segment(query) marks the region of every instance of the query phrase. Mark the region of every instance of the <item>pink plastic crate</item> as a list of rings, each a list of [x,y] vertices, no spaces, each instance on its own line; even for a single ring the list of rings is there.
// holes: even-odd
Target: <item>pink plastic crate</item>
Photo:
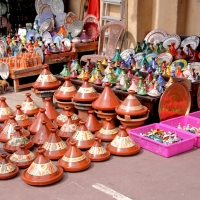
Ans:
[[[143,148],[150,151],[162,156],[167,157],[167,158],[190,150],[193,149],[196,136],[191,134],[186,133],[186,132],[179,129],[175,128],[162,124],[155,123],[150,125],[140,127],[129,131],[130,136],[134,141],[139,143],[141,146]],[[144,133],[149,131],[152,129],[161,129],[167,132],[170,131],[177,134],[178,137],[183,139],[183,140],[173,144],[169,145],[164,144],[143,136],[139,134],[142,133]]]
[[[200,128],[200,118],[196,118],[189,116],[183,116],[181,117],[173,118],[169,120],[166,120],[159,123],[163,124],[168,125],[172,127],[176,127],[180,123],[181,126],[187,126],[189,124],[191,126],[195,126],[196,128]],[[198,147],[200,147],[200,135],[197,135],[187,131],[183,130],[185,132],[196,136],[195,142],[195,146]],[[200,116],[200,111],[199,114]]]

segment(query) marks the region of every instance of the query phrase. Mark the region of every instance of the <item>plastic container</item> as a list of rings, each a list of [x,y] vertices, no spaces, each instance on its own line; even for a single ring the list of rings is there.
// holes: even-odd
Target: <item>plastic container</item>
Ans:
[[[200,118],[197,118],[189,116],[182,116],[180,117],[175,118],[168,120],[166,120],[159,123],[163,124],[168,125],[175,128],[177,127],[180,122],[181,127],[182,126],[187,126],[189,123],[190,127],[193,126],[197,128],[200,128]],[[181,130],[185,132],[196,136],[195,142],[195,146],[198,147],[200,147],[200,135],[192,133],[188,131],[184,130]],[[199,111],[199,115],[200,117],[200,113]]]
[[[139,143],[141,146],[143,148],[157,154],[167,158],[190,150],[193,149],[195,141],[196,136],[185,132],[185,131],[162,124],[155,123],[150,125],[144,126],[130,130],[129,132],[130,136],[134,141]],[[144,133],[149,131],[152,129],[161,129],[167,132],[170,131],[177,134],[178,137],[183,139],[183,140],[173,144],[169,145],[161,143],[158,142],[144,136],[140,135],[140,133]]]

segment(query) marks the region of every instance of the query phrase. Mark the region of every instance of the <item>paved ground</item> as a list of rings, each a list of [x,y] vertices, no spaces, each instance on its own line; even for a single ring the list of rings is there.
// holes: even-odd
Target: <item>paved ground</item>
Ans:
[[[104,199],[109,200],[115,199],[122,200],[186,200],[198,200],[200,195],[199,182],[200,172],[199,168],[200,164],[200,149],[194,148],[193,150],[170,158],[165,158],[142,149],[140,153],[134,156],[126,157],[111,156],[110,160],[98,163],[93,163],[89,169],[85,171],[77,173],[64,173],[63,179],[59,183],[44,187],[35,187],[25,184],[21,179],[20,175],[23,170],[20,170],[20,174],[15,178],[8,180],[0,181],[0,187],[1,195],[0,199],[11,199],[18,200],[33,199],[42,200],[46,199],[51,200],[95,200],[100,200]],[[25,94],[27,91],[16,93],[12,93],[4,95],[7,99],[6,101],[11,108],[15,110],[15,105],[20,104],[25,98]],[[33,100],[41,107],[41,99],[32,94]],[[1,142],[0,147],[2,149],[2,144]]]

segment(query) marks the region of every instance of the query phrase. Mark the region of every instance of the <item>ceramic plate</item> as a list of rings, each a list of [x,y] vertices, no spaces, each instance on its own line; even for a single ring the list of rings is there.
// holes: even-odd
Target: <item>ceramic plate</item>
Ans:
[[[42,41],[51,40],[52,40],[51,34],[47,31],[45,31],[42,36]]]
[[[39,13],[39,9],[43,4],[42,0],[35,0],[35,8],[38,15]]]
[[[152,58],[155,58],[159,55],[155,53],[151,53],[147,55],[146,54],[146,58],[149,64],[153,63],[152,62]]]
[[[46,4],[50,5],[51,1],[52,0],[42,0],[43,5],[44,4]]]
[[[187,65],[187,61],[183,59],[180,59],[173,62],[173,63],[175,67],[179,67],[178,66],[182,69],[186,69],[185,68]],[[171,64],[171,66],[172,66],[172,65]]]
[[[0,64],[0,74],[2,78],[3,79],[7,79],[9,76],[9,68],[7,64],[3,62]]]
[[[1,15],[2,15],[6,14],[7,10],[7,7],[5,3],[1,2],[0,1],[1,7]]]
[[[51,0],[50,7],[51,7],[51,11],[52,11],[54,15],[58,15],[59,13],[63,13],[64,11],[64,5],[63,0]]]
[[[52,24],[52,20],[51,19],[47,19],[41,24],[40,29],[40,33],[42,33],[49,30],[51,28],[49,28],[51,25]]]
[[[66,16],[64,22],[66,30],[70,24],[74,21],[78,19],[77,18],[76,15],[72,12],[68,12]]]
[[[134,55],[135,62],[137,59],[138,61],[139,63],[141,59],[142,61],[143,55],[142,57],[143,52],[139,53],[138,53]]]
[[[81,33],[83,29],[83,22],[80,20],[76,20],[72,22],[68,27],[67,31],[72,33],[71,34],[71,35],[73,38],[79,36]]]
[[[200,62],[192,62],[191,64],[190,62],[191,68],[191,69],[195,69],[195,73],[200,73]]]
[[[53,16],[52,12],[48,11],[46,11],[41,14],[43,15],[41,15],[39,20],[38,23],[39,27],[46,19],[50,18],[53,18]]]
[[[157,61],[160,66],[162,63],[162,61],[166,60],[164,61],[166,61],[166,65],[170,65],[173,59],[173,56],[169,53],[161,53],[163,54],[159,54],[157,58],[158,58]]]
[[[150,43],[154,43],[154,45],[162,41],[167,35],[168,34],[164,31],[159,29],[155,29],[157,30],[154,30],[148,33],[144,39],[145,41]]]
[[[181,40],[180,36],[175,34],[173,34],[166,36],[163,40],[163,46],[166,50],[167,48],[168,47],[166,46],[171,45],[172,41],[173,42],[175,43],[175,47],[177,50],[180,45],[181,41]]]
[[[39,16],[42,16],[43,12],[49,11],[50,13],[51,11],[51,9],[49,5],[45,4],[43,4],[39,9]]]
[[[189,44],[190,44],[191,48],[195,50],[196,50],[197,46],[198,48],[199,42],[199,37],[197,36],[192,36],[185,38],[181,43],[181,48],[182,46],[184,51],[187,55],[188,51],[187,53],[187,49],[186,45]]]
[[[85,23],[83,28],[86,32],[86,33],[90,38],[90,39],[95,41],[96,40],[97,40],[100,34],[100,30],[98,24],[97,24],[93,22],[87,22],[89,23]]]
[[[71,43],[69,39],[68,38],[64,38],[61,40],[65,42],[64,43],[68,50],[72,49],[71,48]]]
[[[41,58],[42,63],[43,63],[44,57],[42,49],[39,47],[34,47],[34,51],[38,53]]]
[[[64,21],[66,17],[66,13],[61,13],[57,15],[56,14],[55,21],[55,26],[57,27],[61,27],[59,26],[64,25]]]
[[[130,48],[131,49],[127,49],[122,52],[121,53],[120,55],[125,62],[129,59],[131,53],[132,55],[133,53],[133,57],[135,54],[135,50]]]
[[[59,34],[55,34],[52,39],[53,41],[53,43],[57,43],[57,46],[60,50],[62,40],[61,36]]]
[[[0,45],[4,50],[5,51],[7,52],[7,46],[5,41],[1,39],[0,40]]]

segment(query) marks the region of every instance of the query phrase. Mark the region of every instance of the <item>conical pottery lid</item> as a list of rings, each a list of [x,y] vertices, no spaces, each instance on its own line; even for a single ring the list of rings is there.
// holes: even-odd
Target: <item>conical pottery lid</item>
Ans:
[[[2,142],[6,142],[12,137],[14,132],[15,132],[15,129],[14,129],[17,125],[18,127],[18,124],[16,120],[15,121],[15,116],[13,115],[9,115],[9,120],[7,120],[4,127],[0,133],[0,141]],[[29,131],[24,129],[25,128],[21,128],[21,130],[22,134],[26,137],[29,137],[30,136],[30,132]]]
[[[5,97],[1,97],[0,100],[0,122],[3,122],[9,119],[9,115],[13,113],[12,109],[8,106],[6,102],[6,98]]]
[[[135,96],[134,93],[136,93],[132,90],[130,90],[128,91],[129,95],[126,98],[121,104],[120,106],[116,107],[115,111],[117,112],[115,113],[122,115],[137,116],[141,116],[147,113],[148,110],[147,107],[143,106]]]
[[[90,163],[91,163],[90,159],[83,154],[82,153],[76,146],[76,141],[70,141],[70,146],[68,150],[62,158],[58,160],[58,165],[64,169],[66,171],[72,171],[70,172],[80,171],[84,170],[90,167]]]
[[[134,142],[130,137],[126,130],[126,126],[122,126],[122,125],[119,127],[120,129],[118,133],[114,139],[113,139],[111,143],[107,144],[106,148],[107,148],[108,152],[109,150],[111,154],[124,156],[128,155],[132,155],[138,153],[140,150],[140,146],[139,144]]]
[[[19,172],[19,168],[15,165],[8,161],[7,156],[6,154],[1,154],[0,157],[0,177],[1,181],[3,179],[7,179],[15,177],[18,173]]]
[[[48,138],[47,139],[47,140],[42,147],[46,150],[44,154],[46,156],[50,159],[58,159],[62,157],[66,152],[68,148],[67,147],[66,143],[58,136],[56,132],[57,132],[57,129],[53,128],[51,128],[50,131],[51,132]]]
[[[23,181],[28,184],[33,185],[48,185],[54,183],[58,181],[62,178],[63,174],[63,170],[61,167],[57,166],[50,161],[44,154],[45,150],[44,148],[39,148],[35,151],[37,152],[37,156],[33,163],[29,166],[29,168],[23,171],[21,175]]]
[[[53,120],[57,118],[59,114],[57,110],[55,108],[52,102],[50,97],[47,97],[43,103],[41,107],[45,109],[45,113],[50,120]]]
[[[121,104],[121,102],[115,94],[110,87],[110,83],[108,82],[106,82],[105,85],[105,87],[101,94],[99,96],[97,100],[92,103],[92,107],[95,109],[100,110],[115,110],[115,108]]]
[[[44,119],[46,122],[46,124],[49,129],[52,128],[58,128],[58,126],[49,119],[45,113],[46,110],[44,108],[40,108],[35,120],[34,121],[28,128],[28,129],[32,134],[36,134],[38,131],[41,125],[41,123]]]
[[[22,102],[21,106],[21,110],[24,111],[22,112],[28,116],[33,116],[37,113],[39,112],[39,108],[36,103],[32,100],[30,96],[32,95],[30,93],[26,93],[26,100],[25,98],[24,102]]]
[[[117,134],[118,133],[118,129],[114,126],[112,122],[112,118],[106,118],[105,124],[104,125],[100,130],[95,133],[95,136],[99,138],[103,141],[107,141],[108,142],[113,140]]]
[[[43,70],[37,79],[33,84],[33,87],[37,89],[45,90],[48,89],[52,89],[56,88],[60,86],[61,82],[57,80],[55,76],[48,70],[49,66],[45,64],[44,66],[43,64]]]
[[[101,129],[102,126],[101,125],[97,119],[94,114],[96,112],[93,110],[89,110],[88,112],[89,114],[86,120],[85,126],[86,126],[89,131],[93,133]]]
[[[66,139],[65,140],[73,136],[77,129],[77,126],[75,122],[71,119],[72,115],[70,112],[68,115],[67,113],[67,119],[62,126],[60,130],[59,129],[57,133],[62,139]]]
[[[16,105],[16,111],[14,112],[15,118],[15,119],[18,123],[18,125],[23,127],[25,128],[32,124],[34,120],[33,118],[29,118],[26,114],[25,115],[21,109],[21,105]]]
[[[40,126],[38,131],[37,132],[30,140],[37,146],[42,146],[47,140],[47,139],[50,135],[50,131],[46,124],[47,124],[45,120],[44,119],[41,123],[41,126]]]
[[[73,98],[75,101],[84,102],[91,102],[97,99],[98,98],[98,94],[94,88],[89,84],[91,83],[88,83],[89,78],[88,77],[84,77],[86,78],[83,78],[84,83],[81,86],[77,92],[73,97]]]
[[[92,146],[94,142],[94,138],[93,134],[89,131],[85,125],[85,122],[84,121],[80,121],[79,124],[79,126],[77,130],[73,136],[67,140],[68,145],[70,141],[75,141],[77,142],[76,145],[79,149],[84,150],[84,149],[88,149]]]
[[[73,84],[71,83],[70,78],[69,76],[65,77],[64,76],[65,81],[62,86],[57,89],[54,94],[54,97],[59,100],[71,100],[74,95],[75,95],[77,91]]]
[[[106,160],[110,158],[110,152],[103,147],[101,143],[101,139],[100,139],[96,137],[95,136],[95,141],[93,145],[85,154],[86,156],[90,158],[91,161],[102,161]]]
[[[9,161],[14,164],[18,166],[20,168],[26,168],[30,166],[33,161],[36,157],[36,155],[32,152],[27,149],[26,149],[24,144],[23,144],[19,146],[19,149],[10,156],[9,157]]]
[[[6,152],[14,153],[14,152],[18,150],[20,145],[23,144],[24,144],[27,149],[32,149],[34,145],[34,143],[30,141],[29,140],[29,139],[24,136],[21,131],[21,126],[15,126],[15,132],[14,132],[12,137],[11,137],[7,143],[5,143],[3,147]]]
[[[93,83],[96,85],[102,85],[102,82],[99,76],[97,76],[97,78]]]

